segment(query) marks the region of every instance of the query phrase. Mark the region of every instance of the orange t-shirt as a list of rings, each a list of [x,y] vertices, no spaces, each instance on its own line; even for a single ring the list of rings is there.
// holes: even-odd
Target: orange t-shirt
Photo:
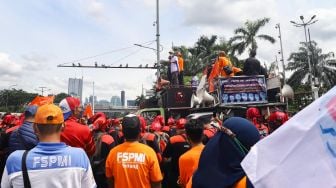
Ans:
[[[117,146],[111,150],[106,160],[106,177],[109,178],[114,177],[114,187],[150,188],[151,186],[151,182],[159,182],[163,179],[157,157],[153,149],[146,145],[142,144],[138,142],[126,142],[118,146]]]
[[[196,169],[197,169],[200,156],[204,146],[202,143],[201,145],[200,145],[193,147],[188,151],[182,155],[179,159],[179,170],[180,174],[179,181],[181,185],[182,183],[183,187],[185,187]]]
[[[216,61],[215,62],[208,79],[209,87],[209,92],[213,92],[215,89],[214,82],[214,78],[220,76],[224,77],[233,76],[233,73],[229,75],[226,75],[225,71],[222,69],[226,66],[232,66],[232,65],[229,59],[225,57],[218,57]]]
[[[246,188],[246,176],[245,176],[237,182],[233,187],[234,188]],[[189,181],[187,183],[186,188],[192,188],[192,177],[190,177]]]
[[[182,57],[178,57],[178,59],[179,71],[183,71],[184,69],[184,59]]]
[[[232,68],[232,65],[229,59],[225,57],[219,57],[218,60],[219,66],[220,76],[226,77],[231,76],[233,75],[227,75],[223,69],[225,66],[231,66]]]

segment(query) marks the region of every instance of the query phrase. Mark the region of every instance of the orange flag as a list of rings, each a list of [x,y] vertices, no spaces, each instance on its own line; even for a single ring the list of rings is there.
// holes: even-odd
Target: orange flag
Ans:
[[[33,100],[29,105],[34,105],[41,106],[45,104],[53,104],[55,96],[36,96]]]
[[[89,118],[93,116],[93,113],[92,108],[90,104],[89,104],[87,105],[86,105],[83,115],[83,116],[87,116],[85,117]]]

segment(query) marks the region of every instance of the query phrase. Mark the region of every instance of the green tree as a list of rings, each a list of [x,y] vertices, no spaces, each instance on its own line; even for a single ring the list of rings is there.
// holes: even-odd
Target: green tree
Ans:
[[[270,20],[269,18],[262,18],[264,19],[259,19],[255,21],[246,21],[244,27],[240,27],[235,30],[234,32],[235,36],[233,36],[230,40],[229,44],[230,43],[232,47],[232,51],[235,55],[236,51],[240,56],[247,48],[250,48],[250,50],[257,50],[258,46],[257,43],[257,39],[264,40],[271,42],[272,44],[276,41],[273,37],[266,34],[258,34],[259,30],[267,24]]]
[[[219,41],[217,35],[213,35],[209,37],[205,36],[201,36],[198,40],[193,47],[188,48],[184,46],[176,47],[173,49],[181,52],[185,62],[184,65],[184,72],[186,76],[193,76],[202,72],[204,68],[215,60],[217,56],[219,51],[225,51],[228,55],[231,61],[234,65],[238,65],[239,61],[237,57],[234,56],[234,54],[230,54],[231,48],[230,44],[228,42],[225,38],[220,38]]]
[[[55,96],[54,103],[58,104],[58,102],[59,104],[61,100],[65,98],[71,96],[67,94],[62,92],[63,93],[60,93],[56,95]]]
[[[136,97],[135,101],[135,105],[137,106],[141,106],[139,105],[144,102],[145,98],[145,97],[142,93],[141,95]]]
[[[308,57],[307,55],[309,50],[311,55],[310,58],[312,67],[312,71],[313,77],[319,79],[319,86],[323,86],[323,88],[328,90],[336,84],[336,79],[335,75],[336,71],[333,69],[328,68],[324,65],[329,65],[334,63],[336,59],[330,59],[333,57],[333,53],[330,52],[325,54],[323,53],[321,48],[319,48],[316,42],[312,41],[311,43],[300,42],[301,46],[298,50],[299,51],[291,53],[288,59],[289,62],[286,67],[286,70],[293,71],[293,73],[288,80],[288,84],[294,87],[299,87],[302,83],[310,85],[309,72]]]
[[[33,100],[37,95],[36,93],[29,93],[20,89],[14,89],[10,90],[1,90],[0,93],[0,110],[3,111],[17,112],[21,112],[23,111],[23,107]]]

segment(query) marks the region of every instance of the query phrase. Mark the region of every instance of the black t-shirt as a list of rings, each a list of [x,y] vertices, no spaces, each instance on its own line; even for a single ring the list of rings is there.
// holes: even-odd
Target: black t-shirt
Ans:
[[[247,59],[246,59],[244,63],[243,71],[244,75],[250,76],[255,75],[263,75],[263,73],[261,65],[258,59],[251,57]]]

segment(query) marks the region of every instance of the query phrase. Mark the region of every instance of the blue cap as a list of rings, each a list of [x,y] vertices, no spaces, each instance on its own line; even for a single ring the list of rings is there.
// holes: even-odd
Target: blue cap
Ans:
[[[24,112],[25,116],[34,116],[36,114],[38,106],[34,105],[29,105],[31,106],[27,106]]]

